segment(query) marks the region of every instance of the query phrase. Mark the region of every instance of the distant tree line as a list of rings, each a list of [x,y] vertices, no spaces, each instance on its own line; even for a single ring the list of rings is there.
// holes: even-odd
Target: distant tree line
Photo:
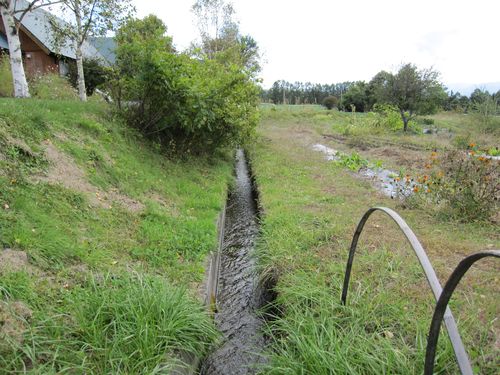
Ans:
[[[493,113],[491,114],[500,114],[500,89],[495,93],[491,93],[487,90],[475,89],[470,96],[461,95],[460,92],[456,92],[450,91],[443,107],[444,110],[453,111],[462,111],[466,113],[472,110],[484,109],[489,107]]]
[[[270,89],[261,91],[261,100],[276,104],[321,104],[330,109],[335,107],[343,111],[361,112],[376,111],[383,106],[389,106],[391,110],[398,113],[403,123],[403,130],[407,132],[409,123],[415,116],[431,114],[441,109],[459,111],[466,113],[470,110],[480,114],[485,120],[485,124],[491,121],[491,117],[500,113],[500,91],[493,94],[477,89],[469,97],[453,92],[447,93],[446,89],[439,79],[439,73],[431,69],[419,69],[414,64],[408,63],[400,66],[398,71],[394,73],[380,71],[368,82],[362,81],[331,84],[317,84],[297,82],[276,81]]]
[[[279,80],[274,83],[270,89],[261,91],[261,99],[265,102],[277,104],[322,104],[325,99],[330,96],[334,96],[341,99],[343,95],[354,82],[345,82],[333,84],[318,84],[298,82],[291,83],[283,80]]]
[[[282,80],[276,81],[269,89],[261,91],[261,100],[266,103],[283,104],[321,104],[331,108],[333,102],[339,110],[351,111],[354,107],[355,112],[367,112],[373,110],[374,105],[381,102],[380,87],[385,83],[389,73],[381,71],[368,82],[362,81],[327,84],[315,84],[308,82],[289,82]],[[491,111],[500,114],[500,90],[495,93],[491,93],[485,90],[477,89],[468,96],[452,91],[446,92],[443,86],[439,103],[442,109],[449,111],[462,111],[466,113],[477,109],[481,106],[491,108]]]

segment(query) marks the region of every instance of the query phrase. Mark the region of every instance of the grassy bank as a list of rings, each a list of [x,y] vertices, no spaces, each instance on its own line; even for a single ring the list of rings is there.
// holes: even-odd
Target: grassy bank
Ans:
[[[409,168],[435,147],[445,147],[454,141],[437,136],[430,138],[418,133],[405,135],[382,130],[368,139],[366,129],[355,129],[351,124],[363,121],[363,115],[328,112],[317,107],[279,107],[265,107],[259,133],[259,140],[249,151],[260,194],[262,209],[262,235],[259,251],[264,274],[277,279],[279,316],[268,325],[272,341],[270,365],[264,372],[272,374],[422,373],[427,332],[434,304],[432,296],[417,261],[402,235],[388,218],[377,214],[370,220],[360,242],[359,251],[355,263],[347,306],[340,306],[340,294],[349,244],[358,220],[369,207],[380,205],[396,209],[407,221],[424,245],[441,281],[445,280],[463,256],[476,250],[500,247],[497,226],[493,223],[460,223],[443,221],[423,210],[401,208],[398,202],[382,195],[366,180],[359,179],[345,168],[326,161],[323,154],[312,151],[312,144],[319,143],[348,152],[355,150],[371,158],[375,155],[389,166]],[[498,264],[486,260],[470,271],[457,291],[451,305],[474,367],[478,373],[494,374],[499,365],[497,343],[500,327],[496,318],[499,312]],[[441,337],[436,367],[437,373],[454,373],[458,372],[451,347],[444,333]],[[413,152],[414,159],[400,157]]]
[[[232,162],[230,157],[220,156],[202,160],[188,157],[181,161],[161,156],[163,151],[115,118],[103,103],[1,99],[0,107],[0,242],[0,315],[0,373],[27,372],[34,373],[148,373],[171,364],[179,350],[201,355],[206,351],[217,335],[195,296],[203,277],[206,254],[216,246],[216,218],[226,198],[226,187],[231,175]]]

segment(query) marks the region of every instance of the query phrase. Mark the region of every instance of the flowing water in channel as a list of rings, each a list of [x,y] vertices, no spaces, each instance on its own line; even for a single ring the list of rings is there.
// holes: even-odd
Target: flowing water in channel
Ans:
[[[260,332],[264,322],[257,316],[256,311],[264,304],[264,292],[258,284],[253,253],[258,232],[257,206],[253,186],[248,167],[243,151],[238,149],[236,156],[236,178],[235,185],[228,198],[224,231],[224,240],[222,249],[217,301],[217,312],[215,316],[215,323],[223,335],[223,344],[207,358],[202,366],[201,373],[205,375],[218,374],[252,374],[256,372],[256,366],[263,363],[264,359],[261,354],[266,341]]]

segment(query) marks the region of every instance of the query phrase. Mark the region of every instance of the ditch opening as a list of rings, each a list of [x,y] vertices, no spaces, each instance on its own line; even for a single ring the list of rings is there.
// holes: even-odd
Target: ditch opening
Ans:
[[[254,374],[266,361],[264,354],[267,339],[262,332],[265,322],[259,311],[275,299],[273,280],[259,278],[254,250],[259,236],[259,224],[260,218],[259,199],[255,181],[243,150],[238,149],[236,153],[235,172],[235,182],[228,196],[223,226],[224,234],[221,248],[216,302],[216,309],[214,313],[215,324],[222,333],[223,337],[221,343],[201,364],[200,373],[204,375],[219,374]]]

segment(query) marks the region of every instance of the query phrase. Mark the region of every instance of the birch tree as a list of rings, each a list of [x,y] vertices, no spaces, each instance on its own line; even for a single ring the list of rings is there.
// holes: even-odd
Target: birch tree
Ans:
[[[197,18],[198,22],[198,26],[201,38],[203,51],[207,54],[209,58],[213,58],[215,54],[227,48],[228,43],[232,45],[236,40],[238,35],[238,25],[233,19],[235,12],[231,3],[226,3],[225,0],[197,0],[192,7],[193,12]]]
[[[14,96],[17,98],[23,98],[30,97],[29,90],[23,63],[20,36],[19,34],[22,21],[27,13],[38,8],[54,4],[61,1],[33,0],[29,2],[25,1],[7,0],[0,0],[0,12],[2,16],[3,23],[8,43],[9,51],[9,58],[14,88]]]
[[[75,52],[77,69],[77,85],[79,97],[81,101],[87,101],[83,63],[83,46],[86,40],[91,36],[105,36],[107,32],[116,30],[118,25],[130,15],[134,10],[130,0],[62,0],[62,10],[66,23],[56,22],[52,22],[52,27],[56,44],[61,45],[70,43]]]

